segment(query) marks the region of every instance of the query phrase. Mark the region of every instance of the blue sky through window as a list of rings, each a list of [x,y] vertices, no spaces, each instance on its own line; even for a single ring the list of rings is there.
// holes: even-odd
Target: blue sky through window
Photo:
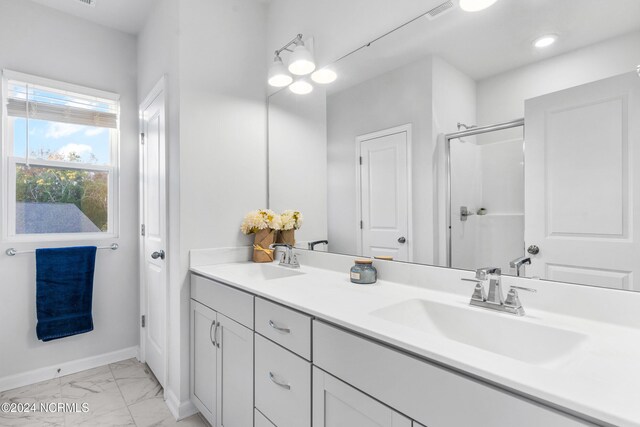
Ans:
[[[110,163],[110,130],[106,128],[87,126],[58,122],[29,119],[29,135],[30,157],[40,157],[40,153],[57,153],[62,155],[66,158],[69,153],[73,152],[81,157],[81,162],[104,165]],[[14,155],[18,157],[26,157],[26,118],[14,118]]]

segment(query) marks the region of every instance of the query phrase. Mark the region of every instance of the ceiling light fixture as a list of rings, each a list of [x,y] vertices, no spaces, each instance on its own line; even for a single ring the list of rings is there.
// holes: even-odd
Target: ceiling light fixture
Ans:
[[[544,48],[549,46],[555,43],[557,39],[557,35],[551,34],[547,35],[545,35],[538,38],[533,42],[533,45],[537,48]]]
[[[497,0],[459,0],[459,4],[461,9],[468,12],[474,12],[482,10],[487,8],[493,5]]]
[[[291,84],[288,89],[295,94],[302,95],[310,94],[313,90],[313,85],[305,79],[299,79]]]
[[[314,82],[321,84],[327,84],[331,83],[337,79],[337,73],[330,68],[325,67],[316,71],[312,73],[311,78]]]
[[[281,58],[277,53],[271,66],[270,65],[268,76],[268,82],[271,86],[278,87],[283,87],[287,86],[292,83],[293,79],[285,67]]]

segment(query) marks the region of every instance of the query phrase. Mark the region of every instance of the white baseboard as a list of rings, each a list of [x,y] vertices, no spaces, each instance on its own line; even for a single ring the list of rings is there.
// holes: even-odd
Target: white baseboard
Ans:
[[[80,359],[51,366],[0,378],[0,392],[44,381],[98,367],[135,357],[138,357],[139,347],[135,346],[112,352]]]
[[[182,402],[178,399],[176,395],[170,390],[165,389],[165,401],[170,411],[176,420],[177,421],[187,418],[199,412],[193,403],[189,400]]]

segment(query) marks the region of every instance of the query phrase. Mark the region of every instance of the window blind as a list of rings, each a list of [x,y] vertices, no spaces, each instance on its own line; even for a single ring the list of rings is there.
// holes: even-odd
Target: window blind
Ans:
[[[9,116],[41,120],[45,120],[91,126],[110,128],[118,128],[118,102],[113,100],[95,97],[64,91],[60,91],[53,89],[9,79],[7,95],[7,112]]]

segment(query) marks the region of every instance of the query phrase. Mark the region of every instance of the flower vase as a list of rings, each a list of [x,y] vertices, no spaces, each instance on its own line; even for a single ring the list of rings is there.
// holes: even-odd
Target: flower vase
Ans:
[[[277,242],[280,243],[291,245],[292,247],[295,246],[295,231],[296,230],[293,229],[289,230],[281,230],[278,234]]]
[[[271,262],[274,260],[274,251],[268,247],[275,242],[276,234],[275,230],[267,229],[258,231],[255,235],[253,257],[253,261],[258,263],[262,263]]]

